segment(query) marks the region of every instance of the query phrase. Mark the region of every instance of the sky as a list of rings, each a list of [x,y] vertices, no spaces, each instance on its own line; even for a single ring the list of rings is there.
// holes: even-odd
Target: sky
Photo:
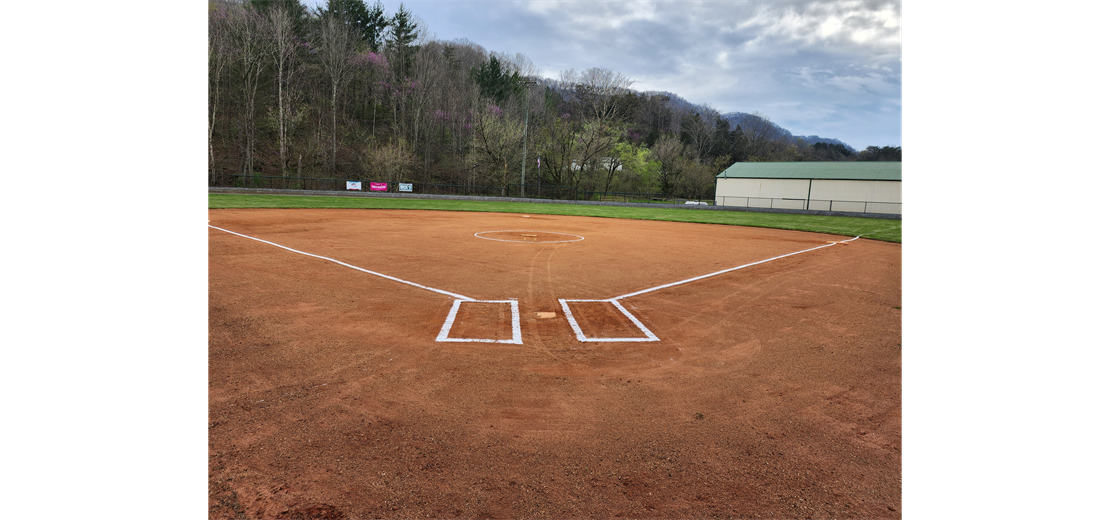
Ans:
[[[871,146],[902,146],[902,84],[901,1],[892,1],[627,1],[605,2],[562,0],[443,1],[409,0],[403,6],[421,20],[428,39],[448,41],[465,38],[492,52],[526,55],[543,77],[555,79],[564,70],[584,71],[593,67],[607,68],[632,80],[635,91],[670,91],[697,105],[708,105],[721,113],[736,112],[759,113],[798,136],[813,135],[839,139],[858,150]],[[388,16],[396,12],[401,2],[382,1]],[[326,0],[301,0],[312,8]]]

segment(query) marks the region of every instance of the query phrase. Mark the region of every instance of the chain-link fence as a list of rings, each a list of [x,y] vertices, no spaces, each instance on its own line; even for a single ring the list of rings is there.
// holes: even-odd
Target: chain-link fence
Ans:
[[[411,183],[356,181],[358,185],[351,185],[348,180],[338,179],[291,177],[256,175],[224,175],[209,178],[209,187],[226,187],[289,190],[338,191],[354,191],[388,193],[525,198],[557,200],[640,203],[681,204],[700,202],[695,200],[655,193],[640,193],[580,190],[574,186],[514,184],[503,186],[486,186],[412,182]],[[714,204],[710,199],[703,204]]]
[[[902,214],[901,203],[887,202],[815,199],[791,198],[775,198],[731,196],[718,196],[715,201],[718,206],[769,209],[778,209],[859,213]]]

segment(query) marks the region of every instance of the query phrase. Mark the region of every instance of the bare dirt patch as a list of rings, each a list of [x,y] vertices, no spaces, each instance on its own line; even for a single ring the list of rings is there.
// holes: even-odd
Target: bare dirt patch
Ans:
[[[583,235],[586,241],[541,244],[476,240],[476,231],[517,228],[520,215],[376,210],[251,210],[210,210],[212,225],[477,300],[518,300],[523,344],[435,342],[454,299],[212,229],[209,234],[209,480],[211,518],[807,518],[900,518],[901,514],[901,245],[862,239],[620,301],[661,340],[641,343],[580,343],[573,334],[558,299],[605,299],[844,239],[828,235],[724,226],[536,215],[527,220],[530,230]],[[500,306],[462,322],[504,319]]]

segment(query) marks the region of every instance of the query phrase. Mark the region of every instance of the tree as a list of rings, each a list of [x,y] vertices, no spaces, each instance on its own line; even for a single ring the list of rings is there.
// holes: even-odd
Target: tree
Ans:
[[[384,44],[385,34],[385,30],[390,26],[390,21],[385,17],[384,10],[381,0],[377,0],[372,8],[370,8],[368,22],[366,28],[363,33],[364,40],[368,42],[373,52],[380,53]]]
[[[282,8],[292,17],[294,30],[295,34],[302,38],[307,37],[308,25],[308,10],[306,6],[297,0],[250,0],[249,4],[251,8],[261,13],[266,11],[274,7],[278,7]]]
[[[542,170],[552,185],[566,185],[570,183],[569,179],[576,150],[577,135],[572,117],[569,113],[550,115],[544,124],[537,131],[537,150],[542,158]]]
[[[587,70],[581,74],[575,87],[577,99],[582,103],[585,113],[598,122],[610,122],[624,118],[630,105],[625,95],[628,91],[633,81],[609,69],[595,67]]]
[[[640,149],[631,143],[619,141],[610,148],[610,157],[603,164],[605,180],[602,194],[607,195],[614,186],[614,181],[626,180],[633,172],[642,169],[643,159],[639,153]],[[618,172],[623,178],[618,179]]]
[[[332,148],[329,160],[329,173],[336,174],[336,157],[338,152],[337,131],[337,118],[338,94],[341,86],[350,80],[357,63],[352,59],[356,53],[359,39],[357,33],[337,16],[327,14],[321,22],[316,46],[317,56],[324,71],[330,81],[331,91],[331,140]]]
[[[254,174],[255,157],[255,134],[256,126],[255,119],[256,101],[260,77],[264,69],[267,54],[262,17],[252,9],[236,9],[231,12],[230,42],[235,50],[241,85],[243,109],[240,115],[240,127],[242,158],[241,169],[244,174]]]
[[[718,132],[714,124],[719,118],[717,112],[707,107],[703,107],[702,111],[689,114],[683,118],[682,132],[681,137],[683,143],[688,145],[694,152],[699,161],[706,162],[709,158],[711,153],[717,144]]]
[[[499,106],[490,106],[483,110],[476,110],[474,116],[474,135],[472,163],[477,169],[485,172],[492,183],[502,187],[502,196],[505,196],[505,188],[511,180],[510,176],[515,170],[514,166],[518,163],[516,154],[520,152],[524,132],[523,123],[505,114]]]
[[[370,134],[372,139],[376,134],[379,92],[381,90],[375,87],[379,77],[384,78],[388,77],[390,70],[389,64],[384,55],[368,49],[365,53],[357,53],[352,60],[355,70],[356,89],[357,93],[356,99],[361,103],[361,112],[368,111],[372,112],[370,117],[371,123]]]
[[[870,146],[859,153],[858,160],[863,161],[892,161],[901,162],[901,147],[897,147],[885,146],[881,148],[874,146]]]
[[[368,7],[364,0],[329,0],[326,6],[321,13],[322,16],[337,16],[356,31],[362,41],[366,42],[374,53],[380,53],[385,29],[390,25],[384,14],[384,8],[380,0],[377,1],[373,7]]]
[[[379,144],[372,142],[367,146],[366,153],[363,157],[363,167],[370,174],[364,178],[371,180],[387,182],[409,181],[408,175],[413,165],[413,157],[403,139]]]
[[[292,111],[290,82],[296,69],[295,60],[297,56],[298,39],[295,30],[294,16],[284,4],[274,4],[265,9],[266,48],[275,70],[275,81],[277,92],[278,118],[277,117],[280,168],[284,177],[288,172],[288,133]]]
[[[709,164],[702,163],[694,157],[686,157],[683,162],[682,169],[682,174],[679,181],[679,190],[684,197],[700,200],[704,198],[711,198],[715,190],[716,176],[728,166],[728,158],[721,156]]]
[[[835,161],[853,157],[854,152],[843,145],[839,143],[816,142],[811,147],[813,160],[820,161]]]
[[[390,60],[394,68],[393,73],[395,78],[407,78],[416,49],[416,42],[419,36],[417,22],[401,3],[390,23],[389,30],[386,40],[387,47],[391,54]]]
[[[217,111],[219,106],[221,81],[224,71],[233,58],[231,37],[232,25],[232,15],[227,7],[222,5],[213,7],[209,14],[209,21],[208,36],[210,115],[208,133],[209,163],[209,175],[216,175],[216,166],[214,146],[214,133],[217,120]]]
[[[607,125],[594,121],[589,121],[582,125],[581,130],[577,133],[575,147],[577,160],[572,168],[570,178],[572,185],[581,187],[582,181],[587,181],[586,189],[593,192],[596,187],[596,176],[599,169],[603,169],[605,160],[610,154],[611,149],[617,138],[616,133]]]
[[[471,69],[470,74],[471,78],[479,86],[481,94],[489,98],[496,104],[503,104],[510,95],[523,92],[524,78],[515,72],[511,73],[502,70],[501,61],[491,55],[488,62],[483,64],[476,68]]]
[[[745,151],[744,149],[745,160],[756,161],[769,161],[776,148],[775,142],[781,133],[781,128],[765,117],[757,113],[742,123],[737,125],[744,135]]]
[[[657,141],[652,149],[652,159],[659,163],[656,181],[658,188],[668,197],[678,189],[685,166],[684,157],[684,147],[678,138],[668,134]]]

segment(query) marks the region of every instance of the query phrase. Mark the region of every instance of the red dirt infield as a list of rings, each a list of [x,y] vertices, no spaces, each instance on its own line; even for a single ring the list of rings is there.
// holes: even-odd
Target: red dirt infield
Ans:
[[[901,245],[860,239],[619,300],[659,341],[579,342],[558,300],[603,300],[850,238],[831,235],[731,226],[560,216],[406,210],[210,209],[209,225],[474,300],[517,301],[520,343],[437,341],[456,298],[218,230],[209,228],[209,518],[901,518]],[[510,303],[464,303],[459,308],[449,337],[507,340],[513,337]],[[607,303],[572,302],[570,309],[588,337],[645,336]],[[475,233],[512,230],[508,241],[481,239]],[[530,241],[570,235],[585,237],[573,242]]]

